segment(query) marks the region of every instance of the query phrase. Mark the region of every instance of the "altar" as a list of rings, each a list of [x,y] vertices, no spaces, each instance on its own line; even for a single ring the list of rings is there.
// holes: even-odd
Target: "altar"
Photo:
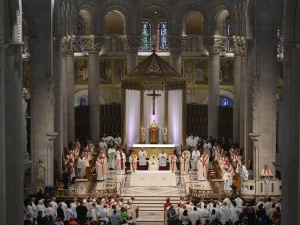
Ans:
[[[176,177],[174,172],[170,171],[136,171],[132,173],[131,174],[130,186],[155,186],[159,187],[162,186],[175,187],[176,185]]]
[[[173,144],[133,144],[132,149],[135,154],[138,155],[140,150],[143,148],[147,153],[147,158],[149,158],[153,152],[154,153],[155,153],[157,157],[160,152],[161,154],[161,150],[165,150],[164,151],[168,156],[174,152],[175,154],[176,152],[175,145]]]

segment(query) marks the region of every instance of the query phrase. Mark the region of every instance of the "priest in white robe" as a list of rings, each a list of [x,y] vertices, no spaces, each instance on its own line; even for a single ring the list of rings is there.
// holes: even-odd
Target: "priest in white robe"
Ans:
[[[191,169],[195,171],[196,169],[197,171],[197,164],[200,157],[200,151],[198,149],[194,149],[192,153],[192,158],[190,159],[192,159],[190,163],[191,163]]]
[[[125,173],[125,167],[126,157],[121,148],[120,148],[118,153],[117,154],[117,174],[122,175],[126,174]]]
[[[171,155],[170,154],[168,158],[169,162],[169,168],[172,172],[176,172],[177,170],[177,164],[176,166],[177,161],[177,157],[174,153],[174,151]]]
[[[79,178],[84,178],[86,175],[86,163],[83,159],[83,155],[82,155],[78,158],[77,163],[77,174]]]
[[[224,173],[222,178],[224,181],[224,190],[232,190],[232,188],[230,187],[232,184],[233,180],[232,179],[232,175],[231,177],[230,173],[227,172],[227,169],[225,169],[225,173]]]
[[[117,135],[114,140],[114,143],[116,148],[120,146],[121,146],[121,142],[122,140],[120,136],[118,135]]]
[[[147,170],[147,164],[146,160],[147,156],[147,152],[142,148],[139,152],[139,170]]]
[[[129,158],[130,166],[130,171],[132,172],[136,171],[137,167],[137,156],[132,150],[132,152]]]
[[[166,170],[167,168],[167,161],[168,157],[166,153],[165,153],[163,149],[159,155],[158,154],[159,164],[159,170]]]
[[[221,224],[225,224],[230,218],[230,211],[229,207],[228,207],[226,202],[224,202],[222,206],[221,205],[220,209],[218,213],[219,215],[219,220],[223,223]]]
[[[209,163],[209,158],[205,151],[199,159],[198,162],[198,180],[201,181],[206,181],[207,179],[207,174]]]
[[[184,151],[182,156],[180,158],[181,165],[180,166],[181,174],[188,174],[189,166],[190,156],[187,154],[188,153]]]
[[[152,154],[150,158],[149,159],[149,164],[148,169],[151,170],[158,170],[159,168],[159,163],[158,159],[155,154]]]
[[[241,172],[241,179],[244,180],[248,180],[249,173],[246,167],[246,163],[244,162],[242,163]]]
[[[107,159],[104,153],[102,152],[101,151],[97,158],[96,163],[96,169],[97,179],[98,181],[102,181],[106,179],[107,167]]]
[[[107,147],[107,144],[104,140],[104,139],[103,137],[99,143],[100,152],[103,151],[106,156]]]
[[[111,169],[115,169],[116,165],[116,152],[115,148],[112,147],[108,149],[108,168]]]

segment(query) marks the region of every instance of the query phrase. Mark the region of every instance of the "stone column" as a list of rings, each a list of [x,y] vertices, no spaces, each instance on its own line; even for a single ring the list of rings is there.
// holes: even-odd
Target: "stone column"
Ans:
[[[54,78],[54,91],[55,103],[54,124],[54,128],[58,133],[57,137],[54,141],[54,161],[57,166],[58,170],[58,171],[62,171],[62,158],[64,143],[64,110],[63,105],[64,107],[63,96],[63,90],[65,86],[63,86],[63,57],[61,53],[61,42],[60,38],[56,38],[53,44],[53,60],[55,67],[53,68]]]
[[[281,127],[282,129],[281,144],[279,147],[282,151],[280,156],[283,167],[281,176],[282,180],[282,209],[282,224],[291,224],[295,223],[299,224],[299,216],[300,204],[298,200],[299,196],[300,180],[300,154],[299,150],[300,146],[300,127],[299,123],[300,121],[299,117],[300,111],[299,104],[300,106],[300,88],[299,90],[300,80],[299,74],[300,66],[300,46],[295,43],[288,43],[284,45],[284,56],[283,99],[282,106],[283,112],[281,116],[283,122]]]
[[[233,103],[234,101],[233,108],[233,142],[240,142],[240,98],[241,92],[240,94],[241,78],[241,54],[238,47],[237,37],[233,37],[234,44],[233,51],[235,56],[234,67],[234,75],[233,73],[234,80]]]
[[[98,144],[100,141],[100,103],[99,99],[100,91],[99,87],[100,83],[100,73],[99,69],[100,59],[99,54],[101,50],[105,43],[106,38],[103,36],[95,36],[93,43],[88,40],[84,40],[85,49],[89,50],[88,61],[88,69],[89,73],[88,82],[88,94],[89,116],[89,135],[93,140],[94,144]]]
[[[244,116],[243,114],[244,127],[243,136],[240,138],[244,140],[244,146],[242,146],[245,150],[245,159],[246,161],[251,160],[251,164],[253,165],[253,153],[252,142],[249,136],[249,132],[250,134],[252,130],[252,88],[254,73],[254,54],[255,52],[254,47],[253,40],[249,39],[247,39],[246,44],[247,48],[246,57],[246,77],[244,83],[244,90],[243,88],[244,96]]]
[[[275,160],[276,150],[276,70],[277,54],[276,50],[277,40],[261,38],[260,41],[255,43],[255,47],[257,50],[255,56],[255,69],[252,93],[252,107],[253,133],[261,133],[261,140],[259,143],[259,148],[263,149],[263,151],[259,151],[258,156],[255,156],[254,161],[255,166],[254,171],[255,177],[259,177],[261,168],[263,168],[264,164],[268,164],[273,173],[275,173],[274,168],[272,164]]]
[[[121,37],[123,43],[123,47],[126,52],[127,50],[127,74],[129,74],[134,68],[138,66],[138,52],[141,46],[142,41],[141,40],[142,37],[141,36],[131,35],[125,35]]]
[[[74,142],[75,138],[75,119],[74,100],[74,54],[71,50],[67,55],[66,57],[67,69],[66,73],[67,77],[66,79],[67,83],[67,108],[68,106],[67,113],[68,135],[68,138],[67,143],[72,142]]]
[[[5,207],[8,209],[15,209],[6,211],[6,217],[7,221],[3,223],[21,224],[23,220],[23,197],[24,174],[23,167],[24,169],[23,161],[24,153],[21,145],[23,142],[23,119],[22,88],[23,84],[22,47],[23,43],[10,43],[6,51],[6,56],[4,61],[5,65],[4,72],[1,76],[3,79],[4,92],[1,111],[1,117],[5,119],[1,130],[4,131],[3,138],[4,148],[1,149],[1,152],[5,152],[3,156],[5,161],[2,169],[1,174],[5,173],[6,180],[0,185],[5,187],[5,189],[0,188],[1,191],[6,191],[0,195],[5,195]]]
[[[203,43],[205,47],[209,53],[209,69],[208,84],[209,88],[208,99],[208,136],[212,136],[214,137],[218,136],[218,128],[219,112],[218,112],[220,88],[219,86],[220,82],[220,52],[225,50],[225,38],[211,36],[203,38]]]
[[[88,59],[88,69],[89,73],[88,82],[88,93],[89,115],[89,119],[90,135],[94,142],[95,143],[99,143],[100,139],[99,127],[100,123],[99,104],[100,106],[99,97],[99,62],[99,52],[89,52]]]
[[[244,118],[245,112],[245,106],[246,104],[245,99],[247,87],[246,78],[246,69],[245,44],[245,39],[243,38],[241,38],[241,49],[240,47],[241,53],[241,77],[240,101],[240,134],[239,138],[240,148],[246,149],[245,148],[245,141],[244,137],[245,127],[245,116]]]
[[[172,35],[168,36],[167,37],[168,46],[170,53],[170,66],[174,68],[180,75],[181,73],[181,53],[184,46],[185,40],[182,40],[182,37],[179,35]]]
[[[6,65],[5,60],[6,50],[8,46],[8,44],[0,46],[0,147],[3,151],[0,151],[0,172],[1,170],[0,177],[0,206],[3,210],[0,210],[0,218],[5,222],[9,219],[11,219],[7,216],[7,212],[11,211],[6,208],[6,201],[8,200],[6,197],[6,173],[3,171],[6,171],[6,151],[4,151],[6,144],[5,133],[6,135],[5,128],[5,71]],[[5,7],[1,7],[0,10],[1,10]]]

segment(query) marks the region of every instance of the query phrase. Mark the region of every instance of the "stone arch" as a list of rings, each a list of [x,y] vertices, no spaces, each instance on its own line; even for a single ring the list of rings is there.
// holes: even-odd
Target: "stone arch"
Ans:
[[[247,1],[246,12],[246,37],[250,39],[251,38],[253,38],[254,30],[254,5],[253,1],[249,1],[248,3]]]
[[[149,21],[152,27],[152,31],[157,28],[157,25],[160,21],[165,20],[167,21],[167,32],[168,34],[172,34],[172,27],[173,27],[172,17],[169,11],[164,7],[160,5],[148,5],[141,9],[137,17],[136,32],[136,33],[140,35],[142,33],[140,33],[142,29],[142,21],[145,20]]]
[[[225,96],[233,100],[234,99],[233,96],[233,92],[229,90],[225,89],[220,89],[220,93],[219,96]],[[207,104],[209,103],[208,94],[203,98],[201,105],[202,104]]]
[[[126,19],[123,13],[117,10],[113,10],[111,11],[110,11],[104,16],[105,20],[105,34],[113,34],[118,35],[122,34],[122,35],[126,34]]]
[[[282,2],[282,5],[279,6],[275,14],[274,15],[274,19],[273,17],[272,22],[270,28],[270,38],[272,39],[277,38],[277,29],[278,25],[282,25],[283,23],[284,9],[283,11],[284,7]],[[282,28],[284,27],[282,26],[281,26]]]
[[[200,5],[195,4],[191,4],[184,7],[178,12],[174,26],[175,28],[175,32],[180,34],[184,34],[186,30],[185,29],[184,24],[187,16],[189,12],[197,11],[198,12],[203,16],[203,34],[207,34],[208,32],[208,27],[207,25],[208,17],[205,11]]]
[[[124,30],[123,31],[124,34],[128,34],[130,30],[130,26],[131,22],[134,23],[131,19],[132,16],[128,9],[123,6],[114,4],[116,5],[113,5],[109,6],[102,11],[96,18],[98,18],[95,23],[95,27],[94,28],[97,34],[104,34],[106,29],[105,26],[105,17],[109,12],[114,11],[119,13],[123,19],[124,24],[123,25]],[[104,23],[104,27],[103,25]]]
[[[185,14],[182,23],[182,35],[197,34],[203,34],[204,32],[204,18],[201,12],[193,10],[194,11],[190,11]]]
[[[13,0],[11,1],[5,0],[3,6],[4,4],[3,17],[0,19],[5,18],[4,22],[0,21],[3,23],[3,29],[1,32],[0,37],[1,43],[8,42],[22,42],[22,4],[21,0]]]
[[[82,4],[79,8],[77,14],[76,21],[76,29],[77,28],[77,23],[78,19],[81,23],[83,27],[83,35],[90,35],[94,33],[93,26],[93,17],[95,13],[94,9],[88,4]],[[74,34],[77,34],[77,29],[76,30],[76,33]]]
[[[222,4],[216,7],[213,14],[214,16],[214,26],[213,24],[214,30],[214,34],[217,35],[226,35],[225,30],[226,32],[226,25],[230,19],[232,25],[233,23],[234,25],[234,20],[231,20],[231,15],[230,10],[227,6]]]
[[[37,26],[36,21],[32,13],[32,11],[29,7],[26,2],[23,2],[23,17],[24,15],[28,24],[29,36],[30,37],[35,37],[36,29],[37,31]]]

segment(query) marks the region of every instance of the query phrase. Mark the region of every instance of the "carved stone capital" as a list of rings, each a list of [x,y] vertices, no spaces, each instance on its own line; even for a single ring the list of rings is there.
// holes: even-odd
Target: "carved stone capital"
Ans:
[[[61,53],[64,57],[65,56],[68,54],[73,54],[75,51],[76,41],[74,41],[74,38],[68,37],[64,37],[63,39],[62,37],[61,44]]]
[[[102,48],[105,44],[107,37],[103,36],[95,36],[94,39],[94,48],[93,50],[97,52],[100,52]]]
[[[140,48],[142,43],[142,36],[133,36],[123,35],[125,36],[121,36],[121,38],[123,45],[125,51],[139,51]]]
[[[209,53],[218,53],[223,52],[225,51],[226,43],[226,37],[221,36],[215,37],[217,36],[208,36],[203,38],[203,43],[206,49]]]
[[[170,51],[173,52],[171,51],[176,51],[181,52],[183,48],[184,48],[186,44],[186,39],[188,38],[183,38],[182,36],[178,35],[171,35],[167,36],[167,45]]]

